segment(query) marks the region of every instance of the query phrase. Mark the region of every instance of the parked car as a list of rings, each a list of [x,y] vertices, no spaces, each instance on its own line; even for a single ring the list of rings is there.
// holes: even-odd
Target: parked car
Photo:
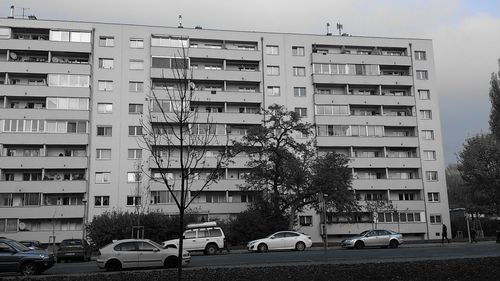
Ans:
[[[0,272],[18,272],[24,275],[34,275],[39,274],[53,266],[55,262],[53,253],[51,254],[44,250],[32,250],[14,240],[5,238],[0,238]]]
[[[216,254],[219,249],[226,249],[226,241],[225,236],[223,230],[219,227],[217,227],[216,222],[205,222],[207,223],[189,224],[187,225],[186,230],[183,235],[183,249],[190,252],[197,251],[203,251],[207,255],[211,255]],[[179,239],[174,239],[162,242],[162,245],[167,248],[178,248]]]
[[[255,240],[248,242],[247,247],[248,251],[266,252],[269,250],[279,250],[288,249],[300,251],[303,251],[307,248],[312,246],[312,242],[311,237],[301,233],[293,231],[281,231],[273,234],[265,238]]]
[[[91,247],[86,240],[82,239],[66,239],[61,242],[57,251],[56,257],[58,262],[61,262],[69,260],[77,260],[77,259],[85,261],[90,261],[92,251]]]
[[[23,241],[19,241],[19,242],[30,249],[34,250],[39,249],[44,249],[44,248],[39,241],[35,240],[27,240]]]
[[[341,246],[345,248],[351,248],[360,249],[366,247],[380,247],[385,248],[389,247],[392,248],[396,248],[404,242],[403,239],[402,234],[387,230],[367,230],[358,235],[346,239],[341,242]]]
[[[187,251],[183,251],[182,259],[178,259],[178,250],[171,248],[164,248],[159,244],[153,241],[146,239],[126,239],[124,240],[117,240],[99,250],[97,258],[97,264],[99,268],[108,270],[109,271],[116,271],[125,268],[159,267],[168,267],[166,268],[176,267],[181,260],[183,265],[186,265],[190,263],[191,257]]]

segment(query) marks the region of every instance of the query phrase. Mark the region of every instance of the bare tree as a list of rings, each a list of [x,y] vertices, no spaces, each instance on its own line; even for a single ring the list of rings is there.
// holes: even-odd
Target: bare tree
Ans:
[[[378,224],[379,219],[378,218],[379,213],[391,212],[391,214],[395,210],[393,205],[391,201],[389,200],[376,200],[372,201],[366,201],[366,204],[365,208],[368,213],[372,216],[372,227],[374,224],[374,229],[376,229]]]
[[[179,213],[179,243],[178,252],[179,256],[178,273],[178,280],[182,280],[182,262],[183,242],[182,235],[185,229],[185,222],[184,217],[189,207],[205,188],[220,179],[225,168],[230,160],[227,148],[228,139],[224,124],[215,124],[209,113],[199,113],[197,107],[200,101],[193,79],[193,73],[189,66],[189,59],[186,47],[182,47],[174,58],[165,58],[160,67],[163,68],[161,78],[153,81],[148,99],[149,103],[148,109],[142,122],[143,130],[142,147],[151,154],[149,166],[152,172],[149,176],[151,181],[162,183],[175,203]],[[209,149],[212,157],[206,158]]]
[[[131,238],[143,238],[144,234],[144,227],[141,222],[141,216],[148,211],[148,201],[149,197],[150,187],[149,181],[146,181],[145,177],[141,176],[146,172],[148,172],[144,170],[144,161],[140,159],[135,162],[135,168],[133,173],[129,176],[131,181],[136,182],[132,189],[131,193],[133,197],[131,202],[134,207],[134,212],[136,219],[136,225],[132,227],[132,233]]]

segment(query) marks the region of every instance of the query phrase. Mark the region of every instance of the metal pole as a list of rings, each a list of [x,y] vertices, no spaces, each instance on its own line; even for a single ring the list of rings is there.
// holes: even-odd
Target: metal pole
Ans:
[[[467,227],[468,239],[469,244],[471,241],[470,231],[469,222],[469,218],[466,212],[465,213],[466,223]]]
[[[321,195],[323,214],[323,226],[324,244],[324,250],[325,260],[327,260],[327,249],[328,245],[327,230],[327,225],[326,227],[327,219],[326,204],[325,197],[325,196],[322,192]]]

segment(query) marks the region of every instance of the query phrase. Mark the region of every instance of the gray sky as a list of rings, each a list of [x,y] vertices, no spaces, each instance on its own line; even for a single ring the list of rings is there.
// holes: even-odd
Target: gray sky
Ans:
[[[434,45],[446,164],[457,161],[454,153],[458,152],[466,137],[488,129],[489,102],[488,95],[490,74],[498,69],[497,61],[500,57],[500,0],[423,0],[419,1],[397,0],[310,0],[306,1],[278,0],[138,0],[0,0],[0,16],[8,16],[10,5],[29,8],[26,14],[34,14],[40,19],[51,19],[141,24],[150,25],[177,26],[178,15],[183,14],[183,25],[187,27],[201,26],[205,28],[325,34],[327,21],[335,27],[336,22],[344,23],[344,32],[354,35],[432,38]],[[20,14],[22,10],[16,8],[16,14]]]

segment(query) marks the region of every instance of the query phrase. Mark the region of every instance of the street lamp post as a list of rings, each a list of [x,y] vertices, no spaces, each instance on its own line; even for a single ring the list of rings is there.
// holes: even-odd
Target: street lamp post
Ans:
[[[327,217],[326,202],[325,197],[329,196],[328,195],[321,192],[320,195],[320,199],[322,204],[323,224],[322,228],[323,232],[324,247],[324,251],[325,259],[327,259],[327,249],[328,245],[327,228],[327,224],[326,226],[327,221]]]
[[[86,236],[86,210],[87,202],[86,198],[84,198],[82,199],[83,209],[82,227],[82,240],[85,240]]]

